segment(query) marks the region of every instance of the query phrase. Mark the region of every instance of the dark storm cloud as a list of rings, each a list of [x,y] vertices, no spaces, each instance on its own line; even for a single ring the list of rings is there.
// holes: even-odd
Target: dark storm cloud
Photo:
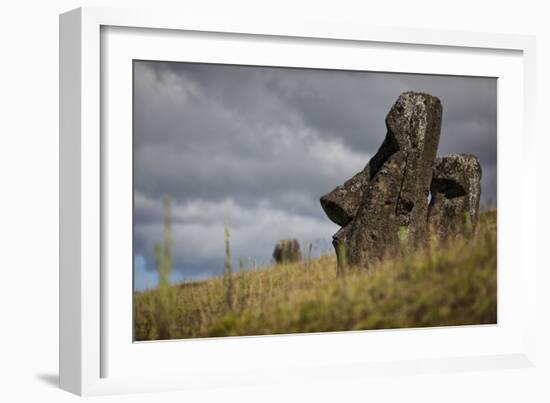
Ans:
[[[150,258],[153,243],[161,237],[162,194],[170,194],[174,200],[174,228],[176,244],[176,268],[196,273],[221,269],[223,224],[229,224],[234,232],[234,256],[249,254],[251,259],[268,260],[274,243],[278,238],[294,236],[301,240],[328,239],[337,228],[326,219],[319,205],[319,197],[364,167],[381,143],[386,133],[384,117],[400,93],[407,90],[424,91],[440,97],[444,107],[443,124],[439,153],[474,153],[480,158],[483,170],[482,195],[484,200],[496,201],[496,79],[482,78],[270,68],[179,63],[135,62],[134,111],[135,252]]]

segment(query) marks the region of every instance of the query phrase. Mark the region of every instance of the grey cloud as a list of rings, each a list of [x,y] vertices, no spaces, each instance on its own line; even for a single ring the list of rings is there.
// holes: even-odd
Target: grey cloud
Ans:
[[[232,251],[235,268],[240,258],[259,264],[270,263],[272,249],[278,239],[289,237],[298,239],[303,244],[315,244],[317,253],[328,250],[328,241],[319,234],[332,234],[337,228],[332,222],[302,215],[276,208],[266,203],[260,203],[253,207],[243,207],[229,199],[219,202],[194,201],[181,204],[175,201],[172,209],[173,219],[174,254],[175,268],[189,275],[220,273],[223,269],[224,225],[230,227]],[[149,199],[138,192],[135,197],[136,207],[157,218],[156,220],[135,223],[134,245],[148,261],[150,266],[154,261],[152,245],[162,238],[162,208],[157,200]]]

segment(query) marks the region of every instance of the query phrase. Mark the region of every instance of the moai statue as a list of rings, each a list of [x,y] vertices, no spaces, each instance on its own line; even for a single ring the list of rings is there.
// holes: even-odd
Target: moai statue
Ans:
[[[299,242],[295,239],[285,239],[277,242],[273,253],[273,257],[277,264],[284,263],[295,262],[301,260],[301,255]]]
[[[347,263],[353,266],[368,267],[369,263],[397,251],[400,243],[399,234],[402,228],[406,230],[408,243],[415,245],[426,240],[428,231],[427,218],[428,199],[432,177],[432,167],[438,148],[441,127],[442,107],[438,98],[424,93],[406,92],[401,94],[390,110],[386,118],[387,134],[380,148],[362,171],[321,198],[321,205],[328,217],[343,227],[332,237],[337,256],[345,250]]]
[[[481,166],[477,157],[469,154],[452,154],[447,156],[437,158],[434,163],[431,190],[431,198],[428,210],[428,223],[430,228],[439,240],[446,241],[458,236],[475,236],[478,218],[481,189],[481,177],[482,173]]]

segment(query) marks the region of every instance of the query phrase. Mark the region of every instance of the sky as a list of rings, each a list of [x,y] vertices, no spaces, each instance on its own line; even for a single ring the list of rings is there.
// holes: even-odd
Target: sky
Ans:
[[[238,268],[242,259],[244,268],[271,262],[274,244],[280,239],[295,238],[303,245],[313,244],[313,254],[332,252],[331,237],[340,228],[328,219],[320,206],[319,198],[364,168],[381,144],[386,134],[385,117],[400,93],[408,90],[427,92],[439,98],[443,106],[443,119],[438,155],[453,153],[472,153],[479,157],[482,167],[482,204],[496,205],[497,123],[497,80],[493,78],[426,75],[164,62],[134,61],[134,251],[135,289],[143,289],[157,286],[157,276],[153,254],[154,244],[162,239],[163,195],[172,197],[174,248],[173,281],[208,277],[223,271],[225,224],[230,229],[233,267]]]

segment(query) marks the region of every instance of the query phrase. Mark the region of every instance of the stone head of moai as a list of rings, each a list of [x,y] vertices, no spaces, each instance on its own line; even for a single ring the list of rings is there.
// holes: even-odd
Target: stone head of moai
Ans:
[[[436,158],[433,169],[431,188],[431,198],[428,210],[428,224],[433,233],[441,240],[447,241],[459,236],[473,236],[476,232],[481,191],[480,183],[482,172],[478,158],[470,154],[452,154],[442,157]]]
[[[274,249],[273,253],[273,257],[276,263],[278,264],[295,262],[301,260],[301,254],[299,242],[295,239],[285,239],[277,242]]]
[[[433,188],[432,177],[437,171],[434,167],[440,136],[442,117],[442,105],[438,98],[425,93],[415,92],[405,92],[400,95],[386,117],[387,133],[377,153],[372,157],[363,170],[321,198],[321,206],[331,220],[342,227],[332,238],[337,255],[344,253],[347,264],[360,267],[368,267],[370,263],[397,252],[404,243],[402,233],[406,234],[405,244],[415,247],[426,242],[429,236],[428,203],[430,192],[439,188]],[[432,197],[433,205],[446,207],[432,207],[432,223],[436,226],[436,217],[439,211],[450,212],[449,203],[445,204],[444,196]],[[476,221],[479,196],[478,190],[477,205],[473,197],[467,208],[476,205],[476,214],[469,218]],[[473,164],[468,158],[458,163]],[[467,192],[471,191],[472,187],[468,187]],[[471,173],[464,171],[465,176]]]

